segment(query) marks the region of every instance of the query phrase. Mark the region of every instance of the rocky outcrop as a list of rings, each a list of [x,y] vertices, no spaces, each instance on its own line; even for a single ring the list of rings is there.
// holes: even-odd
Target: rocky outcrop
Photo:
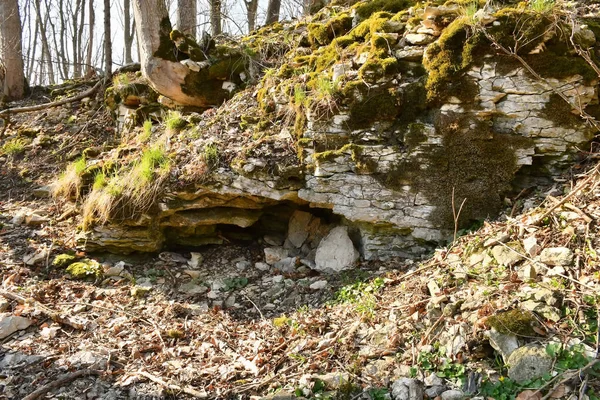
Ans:
[[[275,120],[295,113],[298,158],[289,164],[274,158],[277,149],[257,155],[244,148],[229,166],[213,170],[210,179],[196,182],[188,191],[172,191],[146,221],[136,222],[136,230],[146,226],[158,233],[145,249],[153,252],[169,241],[181,244],[218,243],[224,226],[285,234],[293,246],[302,247],[312,216],[295,214],[288,233],[287,224],[294,209],[325,209],[334,224],[346,226],[353,241],[365,258],[410,257],[446,241],[454,230],[454,217],[461,208],[459,226],[464,227],[499,213],[506,195],[547,180],[561,173],[594,136],[595,129],[578,116],[585,110],[598,104],[597,82],[581,59],[570,53],[556,55],[557,63],[574,63],[570,74],[554,66],[534,77],[516,59],[495,53],[490,42],[479,48],[476,62],[463,49],[474,49],[483,42],[472,43],[478,34],[457,16],[456,8],[440,7],[394,15],[383,13],[363,16],[359,2],[353,20],[343,13],[323,20],[324,32],[315,23],[308,26],[308,47],[291,50],[289,65],[295,63],[311,72],[299,77],[282,67],[278,74],[266,76],[258,89],[259,108]],[[499,29],[512,29],[510,15],[479,13],[479,24],[500,37]],[[527,62],[539,66],[539,59],[550,59],[543,50],[550,38],[526,55]],[[104,228],[86,236],[85,246],[101,246],[109,232]],[[327,49],[335,47],[342,54],[332,61],[308,62],[306,57],[327,57]],[[302,99],[310,85],[318,85],[308,95],[324,98],[312,102]],[[327,79],[334,75],[333,89],[323,89],[319,79]],[[273,144],[290,134],[284,130],[272,135]],[[448,53],[451,65],[442,66],[439,55]],[[335,40],[327,36],[328,29],[341,36]],[[366,44],[356,50],[345,42]],[[409,18],[412,12],[421,19],[418,23]]]

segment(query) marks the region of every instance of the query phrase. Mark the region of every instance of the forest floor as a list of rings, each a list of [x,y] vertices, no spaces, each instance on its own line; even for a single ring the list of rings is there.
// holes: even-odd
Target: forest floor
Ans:
[[[588,154],[568,178],[526,197],[513,199],[503,215],[423,260],[364,262],[341,276],[319,275],[310,271],[289,275],[264,265],[264,243],[234,243],[193,251],[166,252],[144,256],[118,256],[106,254],[85,254],[76,250],[74,239],[79,219],[76,206],[52,200],[47,187],[85,149],[107,150],[120,141],[110,117],[94,98],[59,107],[15,116],[0,141],[0,317],[0,398],[15,399],[59,398],[66,399],[247,398],[337,398],[354,399],[419,398],[418,389],[401,391],[416,383],[429,398],[475,397],[506,399],[598,398],[600,387],[598,356],[598,309],[600,302],[600,239],[597,228],[600,215],[600,173],[595,154]],[[532,358],[537,365],[550,361],[542,376],[527,380],[518,379],[506,353],[518,348],[543,349]],[[89,260],[104,272],[87,280],[70,279],[55,258],[70,253],[78,260]],[[32,102],[48,101],[41,92]]]

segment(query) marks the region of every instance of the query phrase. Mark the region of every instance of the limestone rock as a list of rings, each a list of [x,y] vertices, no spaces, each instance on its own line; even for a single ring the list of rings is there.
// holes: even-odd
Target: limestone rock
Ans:
[[[410,33],[405,36],[405,38],[406,42],[413,45],[425,45],[431,43],[435,41],[435,37],[431,35],[422,33]]]
[[[393,400],[422,400],[424,396],[423,386],[422,382],[416,379],[406,378],[401,378],[393,382],[392,387],[392,393],[391,393]]]
[[[497,331],[496,329],[492,328],[487,334],[489,341],[490,345],[501,355],[505,363],[507,363],[510,356],[515,350],[519,348],[519,344],[516,336],[509,334],[504,334]]]
[[[462,400],[465,396],[463,392],[459,390],[454,389],[452,390],[448,390],[442,393],[441,395],[441,399],[444,400]]]
[[[565,247],[556,247],[554,248],[545,248],[540,254],[540,261],[548,265],[553,266],[567,266],[572,264],[574,256],[572,250]]]
[[[193,295],[202,294],[208,291],[208,288],[204,286],[196,284],[192,282],[188,282],[179,286],[179,291],[187,295]]]
[[[550,371],[552,366],[552,359],[546,352],[544,348],[532,345],[531,345],[521,347],[513,352],[509,358],[508,363],[509,364],[508,375],[511,379],[519,383],[522,383],[530,380],[539,378]]]
[[[264,249],[265,258],[265,262],[270,265],[272,265],[288,257],[288,251],[281,247],[270,247]]]
[[[47,223],[49,220],[49,218],[33,213],[34,214],[27,215],[25,219],[26,224],[29,226],[38,226]]]
[[[328,283],[326,280],[320,280],[313,283],[309,286],[309,288],[315,290],[319,290],[323,289],[327,287]]]
[[[541,247],[537,242],[537,240],[535,236],[530,236],[523,240],[523,246],[525,251],[530,257],[534,257],[538,255],[541,249]]]
[[[4,339],[10,335],[20,330],[26,329],[34,322],[26,318],[19,316],[15,316],[9,313],[0,314],[0,340]]]
[[[310,213],[302,211],[295,211],[292,215],[289,222],[287,239],[297,248],[300,248],[308,237],[309,236],[309,232],[308,228],[313,217]]]
[[[31,266],[42,264],[44,262],[48,259],[49,253],[48,249],[40,249],[35,252],[36,253],[29,254],[23,257],[23,261],[26,265]]]
[[[315,269],[322,272],[331,273],[335,273],[352,268],[359,257],[359,253],[355,248],[348,234],[348,228],[341,226],[333,229],[330,232],[321,242],[318,247],[315,258]]]
[[[42,186],[37,188],[33,190],[32,195],[33,193],[34,197],[41,198],[48,198],[51,196],[52,192],[53,189],[51,185],[45,185],[47,186]]]
[[[509,248],[510,246],[499,245],[492,248],[492,254],[499,265],[508,266],[513,266],[524,258],[517,251],[513,251],[512,248]]]

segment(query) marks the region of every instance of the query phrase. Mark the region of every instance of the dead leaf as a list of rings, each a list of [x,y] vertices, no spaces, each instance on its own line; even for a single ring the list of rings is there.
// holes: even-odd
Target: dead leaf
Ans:
[[[554,399],[558,399],[564,397],[567,393],[566,386],[563,384],[561,384],[551,393],[549,397]]]
[[[542,395],[538,392],[533,390],[527,390],[520,392],[518,396],[517,395],[516,400],[540,400],[542,399]]]

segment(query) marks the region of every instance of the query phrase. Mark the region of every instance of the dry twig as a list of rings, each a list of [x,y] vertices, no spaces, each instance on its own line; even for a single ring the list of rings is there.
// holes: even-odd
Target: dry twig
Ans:
[[[68,373],[59,377],[46,385],[45,385],[23,398],[23,400],[33,400],[37,399],[41,397],[52,390],[60,387],[70,382],[83,377],[92,376],[100,376],[102,373],[102,371],[89,369],[84,369],[72,373]]]

